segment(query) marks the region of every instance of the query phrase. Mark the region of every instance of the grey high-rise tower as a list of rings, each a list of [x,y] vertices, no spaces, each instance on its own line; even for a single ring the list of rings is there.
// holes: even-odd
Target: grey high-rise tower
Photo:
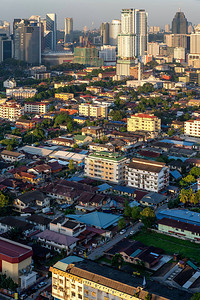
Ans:
[[[73,42],[73,19],[71,18],[65,18],[65,42]]]
[[[50,14],[47,14],[46,17],[46,22],[45,39],[45,48],[48,48],[49,50],[56,51],[57,39],[57,35],[56,37],[57,31],[57,21],[56,14],[54,13]]]
[[[184,14],[184,13],[179,10],[179,12],[177,12],[172,22],[172,34],[187,34],[188,32],[188,22]]]
[[[40,24],[41,23],[36,20],[20,19],[15,19],[13,25],[13,31],[14,53],[14,57],[15,59],[25,61],[32,64],[40,64],[41,62],[41,28]]]

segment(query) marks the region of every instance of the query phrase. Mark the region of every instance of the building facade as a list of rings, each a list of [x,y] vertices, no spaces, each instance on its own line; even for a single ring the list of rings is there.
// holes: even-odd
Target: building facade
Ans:
[[[165,163],[163,163],[147,160],[134,158],[130,163],[126,165],[125,169],[126,183],[129,186],[149,191],[158,192],[165,189],[169,184],[169,170]]]
[[[172,33],[175,34],[187,34],[188,32],[188,22],[183,12],[179,11],[180,12],[177,12],[172,22]]]
[[[98,180],[98,179],[119,184],[123,183],[125,179],[125,164],[129,162],[129,159],[116,153],[102,152],[98,152],[94,154],[91,154],[87,157],[85,159],[85,175],[87,176]]]
[[[36,89],[22,88],[14,88],[12,89],[6,89],[6,96],[9,98],[14,98],[18,100],[29,98],[31,98],[35,96],[37,92],[37,90]]]
[[[200,137],[200,119],[195,119],[197,120],[189,120],[184,122],[184,134],[189,136]]]
[[[43,114],[47,113],[49,106],[49,104],[48,103],[38,102],[33,102],[35,103],[27,102],[29,103],[25,103],[24,111],[30,113],[34,113]]]
[[[24,109],[22,108],[20,104],[17,103],[12,101],[9,101],[4,104],[0,105],[0,119],[8,120],[11,121],[15,121],[19,119],[24,113]]]
[[[161,130],[161,120],[157,117],[153,115],[149,114],[136,113],[136,114],[127,119],[127,130],[132,132],[137,131],[145,131],[153,133],[159,133]]]
[[[87,103],[79,105],[79,114],[80,116],[84,116],[96,118],[107,118],[108,116],[108,107],[106,106],[102,106],[98,105],[86,104]]]
[[[65,43],[69,42],[73,42],[73,18],[68,18],[70,17],[66,18],[65,19],[65,39],[64,37]]]

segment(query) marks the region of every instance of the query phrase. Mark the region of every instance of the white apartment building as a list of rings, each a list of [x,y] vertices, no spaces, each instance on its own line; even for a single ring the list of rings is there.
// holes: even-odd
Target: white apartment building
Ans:
[[[103,46],[102,46],[100,51],[99,52],[99,56],[101,59],[102,57],[104,61],[104,65],[116,65],[116,46],[105,45]]]
[[[43,114],[47,113],[49,106],[49,104],[48,103],[40,102],[34,102],[32,103],[25,103],[25,106],[24,111],[30,113]]]
[[[197,120],[189,120],[185,122],[184,123],[184,134],[189,136],[200,137],[200,119],[195,119]]]
[[[15,88],[16,86],[16,81],[13,79],[8,79],[4,81],[3,84],[4,88]]]
[[[22,99],[30,98],[34,97],[37,92],[37,90],[36,89],[22,88],[14,88],[12,89],[6,89],[6,96],[9,98],[14,98],[19,100]]]
[[[12,101],[9,101],[5,103],[0,105],[0,119],[8,120],[11,121],[15,121],[19,119],[24,113],[24,108],[22,108],[20,104],[17,103]]]
[[[169,184],[169,170],[165,163],[163,163],[147,160],[135,158],[126,166],[125,172],[126,184],[129,186],[149,191],[158,192],[165,189]]]

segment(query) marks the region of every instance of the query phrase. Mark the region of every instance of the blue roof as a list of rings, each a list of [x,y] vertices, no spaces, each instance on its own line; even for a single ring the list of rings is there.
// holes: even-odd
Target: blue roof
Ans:
[[[156,216],[159,220],[163,218],[168,218],[172,219],[177,220],[188,223],[200,226],[200,213],[195,212],[184,209],[167,209],[159,212]]]
[[[114,185],[113,190],[122,192],[130,194],[134,193],[134,192],[136,189],[135,188],[123,186],[118,185],[116,186],[115,187]]]
[[[133,200],[130,204],[129,203],[130,207],[140,206],[140,204],[135,200]]]
[[[129,256],[134,257],[135,257],[140,253],[143,251],[140,249],[138,249],[136,250]]]
[[[102,184],[98,186],[98,190],[99,192],[103,192],[104,191],[112,188],[112,186],[108,185],[110,184],[105,183],[103,184]]]
[[[82,180],[84,180],[84,178],[82,177],[81,177],[76,176],[72,177],[66,180],[69,181],[73,181],[78,182]]]
[[[173,156],[168,156],[168,159],[173,159],[178,160],[179,159],[183,162],[187,160],[189,158],[185,157],[181,157]]]
[[[107,213],[99,212],[95,211],[87,214],[81,215],[67,215],[67,217],[71,218],[84,223],[91,226],[96,226],[94,227],[105,229],[113,225],[118,223],[118,221],[121,217],[122,216]]]
[[[70,116],[74,119],[82,120],[86,120],[86,118],[85,117],[75,116]]]
[[[187,146],[193,146],[194,144],[194,142],[179,141],[177,140],[168,139],[164,139],[159,142],[174,144],[177,144]]]
[[[181,173],[176,170],[173,171],[170,171],[170,174],[176,179],[178,179],[182,177],[182,175],[180,174]]]

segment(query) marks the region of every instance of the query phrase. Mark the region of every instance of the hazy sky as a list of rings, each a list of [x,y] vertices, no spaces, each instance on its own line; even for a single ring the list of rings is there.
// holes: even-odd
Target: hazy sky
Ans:
[[[155,25],[164,26],[164,24],[171,23],[173,17],[179,6],[180,0],[0,0],[1,4],[0,19],[12,22],[14,18],[27,18],[33,15],[39,15],[44,17],[46,13],[51,13],[55,12],[57,14],[58,26],[59,29],[64,29],[64,17],[73,17],[74,21],[74,29],[82,29],[86,24],[89,29],[94,20],[94,27],[99,27],[101,22],[110,21],[114,19],[120,18],[120,12],[122,8],[144,8],[149,14],[149,25]],[[188,20],[196,24],[200,23],[200,0],[181,0],[181,6]]]

